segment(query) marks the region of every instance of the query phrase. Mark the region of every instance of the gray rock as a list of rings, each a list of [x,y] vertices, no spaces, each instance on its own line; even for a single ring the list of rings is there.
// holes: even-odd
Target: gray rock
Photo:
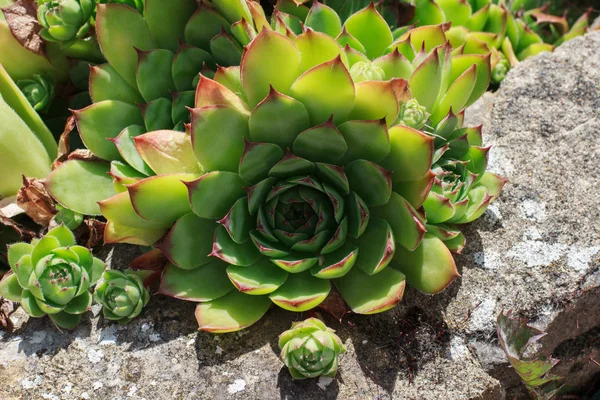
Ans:
[[[500,198],[479,221],[466,227],[467,247],[457,261],[462,277],[439,296],[425,296],[408,287],[403,304],[388,313],[371,316],[346,316],[341,323],[324,314],[325,321],[338,332],[348,350],[342,357],[338,378],[294,382],[278,360],[277,335],[303,316],[273,308],[264,319],[243,332],[219,335],[195,332],[194,305],[156,295],[139,318],[126,327],[100,319],[96,307],[75,332],[59,332],[45,319],[32,319],[15,334],[0,333],[0,398],[121,399],[457,399],[498,400],[522,395],[522,386],[497,345],[494,319],[502,309],[512,309],[516,315],[530,319],[549,333],[542,341],[541,352],[562,359],[555,372],[566,377],[565,382],[580,391],[589,388],[600,368],[590,360],[600,360],[600,312],[600,226],[600,167],[600,118],[600,32],[561,45],[555,53],[533,57],[512,70],[495,95],[486,95],[466,116],[471,124],[485,123],[486,143],[494,144],[489,167],[511,180]],[[124,266],[137,254],[129,247],[115,247],[104,254],[116,268]]]
[[[510,181],[500,198],[483,219],[467,227],[470,242],[460,260],[463,275],[461,288],[445,310],[446,320],[453,331],[467,336],[481,361],[488,371],[502,382],[509,394],[519,386],[518,381],[512,382],[496,352],[490,351],[488,344],[493,335],[493,318],[503,309],[511,309],[518,315],[532,320],[533,325],[548,332],[541,342],[543,353],[562,360],[552,371],[565,377],[565,384],[580,390],[591,388],[600,368],[594,361],[600,359],[600,342],[595,340],[600,331],[600,154],[600,31],[568,42],[552,53],[545,53],[524,62],[511,70],[494,99],[494,106],[484,125],[485,142],[494,145],[491,152],[491,170],[505,175]],[[468,313],[471,317],[463,323],[460,317]]]

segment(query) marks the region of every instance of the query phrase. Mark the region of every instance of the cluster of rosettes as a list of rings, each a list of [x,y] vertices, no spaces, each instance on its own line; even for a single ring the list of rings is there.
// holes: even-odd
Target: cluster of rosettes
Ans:
[[[570,28],[565,15],[562,17],[546,14],[548,6],[537,8],[525,9],[526,4],[517,0],[508,6],[502,1],[494,0],[466,1],[454,0],[416,0],[414,22],[419,26],[452,23],[446,33],[448,39],[457,52],[468,54],[492,54],[492,82],[497,83],[503,80],[509,69],[526,58],[547,51],[552,51],[554,47],[565,41],[585,33],[589,24],[589,11],[582,15]]]
[[[83,213],[104,215],[108,220],[104,241],[156,245],[170,260],[162,276],[161,293],[199,303],[196,314],[201,329],[218,332],[239,330],[259,320],[272,303],[292,311],[306,311],[321,303],[335,286],[355,313],[375,313],[394,307],[402,298],[405,282],[429,294],[442,290],[458,276],[451,252],[461,250],[462,234],[446,223],[463,223],[477,218],[500,191],[503,180],[485,172],[487,149],[481,147],[479,131],[462,127],[462,111],[485,91],[490,79],[490,55],[452,55],[443,26],[417,27],[396,39],[372,4],[342,22],[333,10],[317,2],[302,18],[300,7],[274,13],[274,22],[269,26],[255,3],[235,2],[209,10],[227,16],[229,21],[241,16],[229,29],[249,33],[239,67],[219,67],[215,74],[200,74],[187,132],[160,129],[144,133],[118,118],[100,122],[97,104],[76,114],[82,137],[92,152],[111,163],[72,160],[64,163],[48,177],[48,188],[62,205]],[[103,34],[109,37],[109,25],[119,32],[106,4]],[[155,69],[146,89],[161,87],[161,69]],[[142,88],[139,72],[129,68],[129,84]],[[160,118],[146,109],[144,119]],[[106,57],[115,67],[119,60]],[[94,123],[85,128],[88,115]],[[258,34],[248,27],[262,27]]]

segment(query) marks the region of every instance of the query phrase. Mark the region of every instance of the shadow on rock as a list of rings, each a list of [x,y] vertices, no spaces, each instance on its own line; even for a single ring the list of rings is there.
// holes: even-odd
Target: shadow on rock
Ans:
[[[283,367],[278,374],[277,385],[280,391],[280,398],[283,399],[293,398],[295,400],[312,400],[316,399],[333,400],[338,398],[339,390],[339,386],[338,381],[341,379],[339,373],[334,379],[328,378],[297,380],[293,380],[286,367]]]
[[[253,325],[246,329],[236,332],[216,335],[212,333],[204,332],[199,332],[196,339],[196,351],[200,369],[207,366],[217,365],[258,349],[268,343],[275,353],[279,355],[278,340],[278,335],[291,327],[292,322],[302,320],[303,314],[290,312],[274,306],[268,312],[263,318]]]
[[[63,330],[56,327],[48,317],[38,318],[30,318],[25,326],[20,330],[13,333],[24,338],[19,344],[18,350],[27,356],[36,355],[40,357],[44,355],[54,356],[62,349],[69,347],[71,343],[77,339],[83,339],[88,338],[92,330],[93,320],[90,319],[91,313],[88,312],[83,315],[82,320],[78,327],[73,331]]]

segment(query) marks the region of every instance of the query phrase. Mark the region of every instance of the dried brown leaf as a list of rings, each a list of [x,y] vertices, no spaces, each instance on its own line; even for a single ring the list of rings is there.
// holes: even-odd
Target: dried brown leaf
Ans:
[[[74,233],[79,244],[80,243],[85,243],[86,248],[92,248],[103,244],[103,239],[104,231],[106,223],[93,218],[86,218],[80,226],[76,229]]]
[[[337,292],[331,291],[328,296],[318,307],[321,308],[335,318],[341,323],[342,319],[346,314],[350,313],[350,310],[343,299],[341,295]]]
[[[63,162],[67,160],[70,152],[70,135],[74,130],[76,125],[74,116],[70,116],[67,120],[63,132],[60,136],[58,144],[58,153],[57,157],[53,163],[52,168],[53,170],[59,166]]]
[[[55,203],[42,181],[41,179],[23,177],[23,185],[17,195],[17,203],[20,208],[22,208],[31,219],[38,224],[47,227],[54,216],[56,214]]]
[[[2,9],[4,15],[12,34],[21,45],[28,50],[36,54],[45,55],[44,42],[39,33],[42,28],[37,19],[37,8],[34,0],[17,0],[15,3]]]
[[[84,149],[76,149],[68,155],[67,159],[70,160],[96,161],[102,161],[102,160],[93,154],[90,150]]]
[[[16,306],[12,302],[2,298],[0,298],[0,327],[9,332],[14,331],[14,325],[11,319],[10,320],[10,315],[16,310]]]

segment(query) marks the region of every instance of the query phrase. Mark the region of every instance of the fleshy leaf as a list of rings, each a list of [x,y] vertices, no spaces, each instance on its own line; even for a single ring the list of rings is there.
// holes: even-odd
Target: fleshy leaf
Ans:
[[[178,268],[172,264],[168,264],[163,272],[158,293],[184,300],[199,302],[203,302],[213,300],[222,297],[234,289],[229,280],[226,272],[227,264],[220,260],[212,258],[209,263],[200,266],[192,269],[184,269]]]
[[[81,110],[73,112],[76,119],[78,131],[86,147],[99,157],[108,160],[119,160],[121,157],[117,149],[113,143],[107,139],[115,138],[125,128],[132,125],[144,125],[144,120],[140,109],[135,105],[113,100],[106,100],[94,104]]]
[[[223,217],[237,200],[245,196],[244,183],[237,173],[222,171],[214,171],[205,174],[196,180],[188,183],[189,199],[192,210],[195,214],[203,218],[212,219],[219,219]]]
[[[190,212],[182,216],[173,226],[165,238],[158,246],[172,263],[176,266],[182,269],[193,269],[206,264],[214,260],[210,255],[212,248],[212,242],[217,225],[215,221],[204,219]]]
[[[355,97],[355,88],[351,77],[339,56],[330,61],[319,65],[307,71],[296,80],[291,87],[290,92],[292,96],[302,102],[305,106],[309,114],[312,125],[316,125],[327,121],[333,114],[333,120],[336,124],[345,121],[354,105]]]
[[[458,272],[452,255],[442,241],[438,238],[432,235],[426,234],[421,243],[414,251],[409,251],[401,247],[397,248],[396,253],[390,265],[398,269],[404,273],[409,284],[422,291],[429,294],[434,294],[439,292],[446,288],[453,280],[460,276]]]
[[[271,302],[267,296],[256,296],[244,294],[236,290],[233,290],[226,295],[210,302],[201,303],[197,306],[195,314],[200,330],[216,333],[234,332],[245,328],[255,323],[264,315],[271,305]]]
[[[240,159],[244,149],[244,138],[248,138],[248,117],[236,110],[226,106],[207,106],[192,110],[191,127],[192,145],[197,159],[206,171],[220,170],[233,172],[237,172]]]
[[[269,296],[272,301],[279,306],[287,310],[299,312],[311,309],[319,305],[328,296],[330,289],[330,282],[325,279],[321,279],[314,277],[307,272],[296,274],[290,274],[284,284],[281,286]]]
[[[281,286],[286,280],[289,274],[275,265],[265,258],[261,258],[258,262],[248,267],[242,267],[233,265],[227,266],[227,275],[237,290],[243,293],[255,295],[262,295],[271,293]]]
[[[267,97],[256,106],[251,115],[249,121],[250,136],[254,142],[264,142],[277,144],[284,150],[291,147],[298,134],[310,127],[310,121],[308,113],[305,107],[301,102],[280,93],[272,87]]]
[[[166,224],[175,222],[179,218],[190,211],[190,206],[188,200],[188,191],[186,185],[182,182],[189,182],[197,178],[197,174],[174,174],[170,175],[163,175],[147,178],[128,186],[128,189],[134,209],[141,217],[153,221]]]
[[[393,39],[392,34],[388,25],[381,15],[377,11],[372,1],[369,6],[355,13],[348,18],[343,27],[365,47],[367,57],[371,59],[381,56],[392,43]]]
[[[156,174],[185,173],[199,174],[201,170],[192,150],[190,136],[183,132],[162,130],[158,130],[134,137],[134,142],[137,150],[141,157],[145,162]]]
[[[148,51],[156,47],[146,20],[135,10],[127,6],[119,4],[97,4],[96,27],[98,40],[104,56],[113,67],[132,87],[136,87],[136,76],[137,56],[136,49]]]
[[[368,275],[359,268],[353,268],[350,272],[343,277],[335,281],[335,285],[342,295],[347,304],[351,307],[352,311],[359,314],[372,314],[382,312],[394,307],[401,301],[404,292],[405,284],[405,276],[400,272],[391,268],[386,268],[374,275]]]
[[[293,42],[284,36],[268,29],[263,29],[245,50],[241,64],[241,75],[242,85],[247,96],[250,107],[254,107],[268,95],[271,87],[282,93],[287,94],[294,80],[298,77],[301,60],[300,52]]]
[[[107,163],[76,160],[71,160],[63,163],[50,174],[46,181],[46,186],[54,198],[63,206],[77,212],[88,215],[100,215],[100,209],[97,202],[108,198],[116,194],[111,178],[108,174],[110,166]]]

